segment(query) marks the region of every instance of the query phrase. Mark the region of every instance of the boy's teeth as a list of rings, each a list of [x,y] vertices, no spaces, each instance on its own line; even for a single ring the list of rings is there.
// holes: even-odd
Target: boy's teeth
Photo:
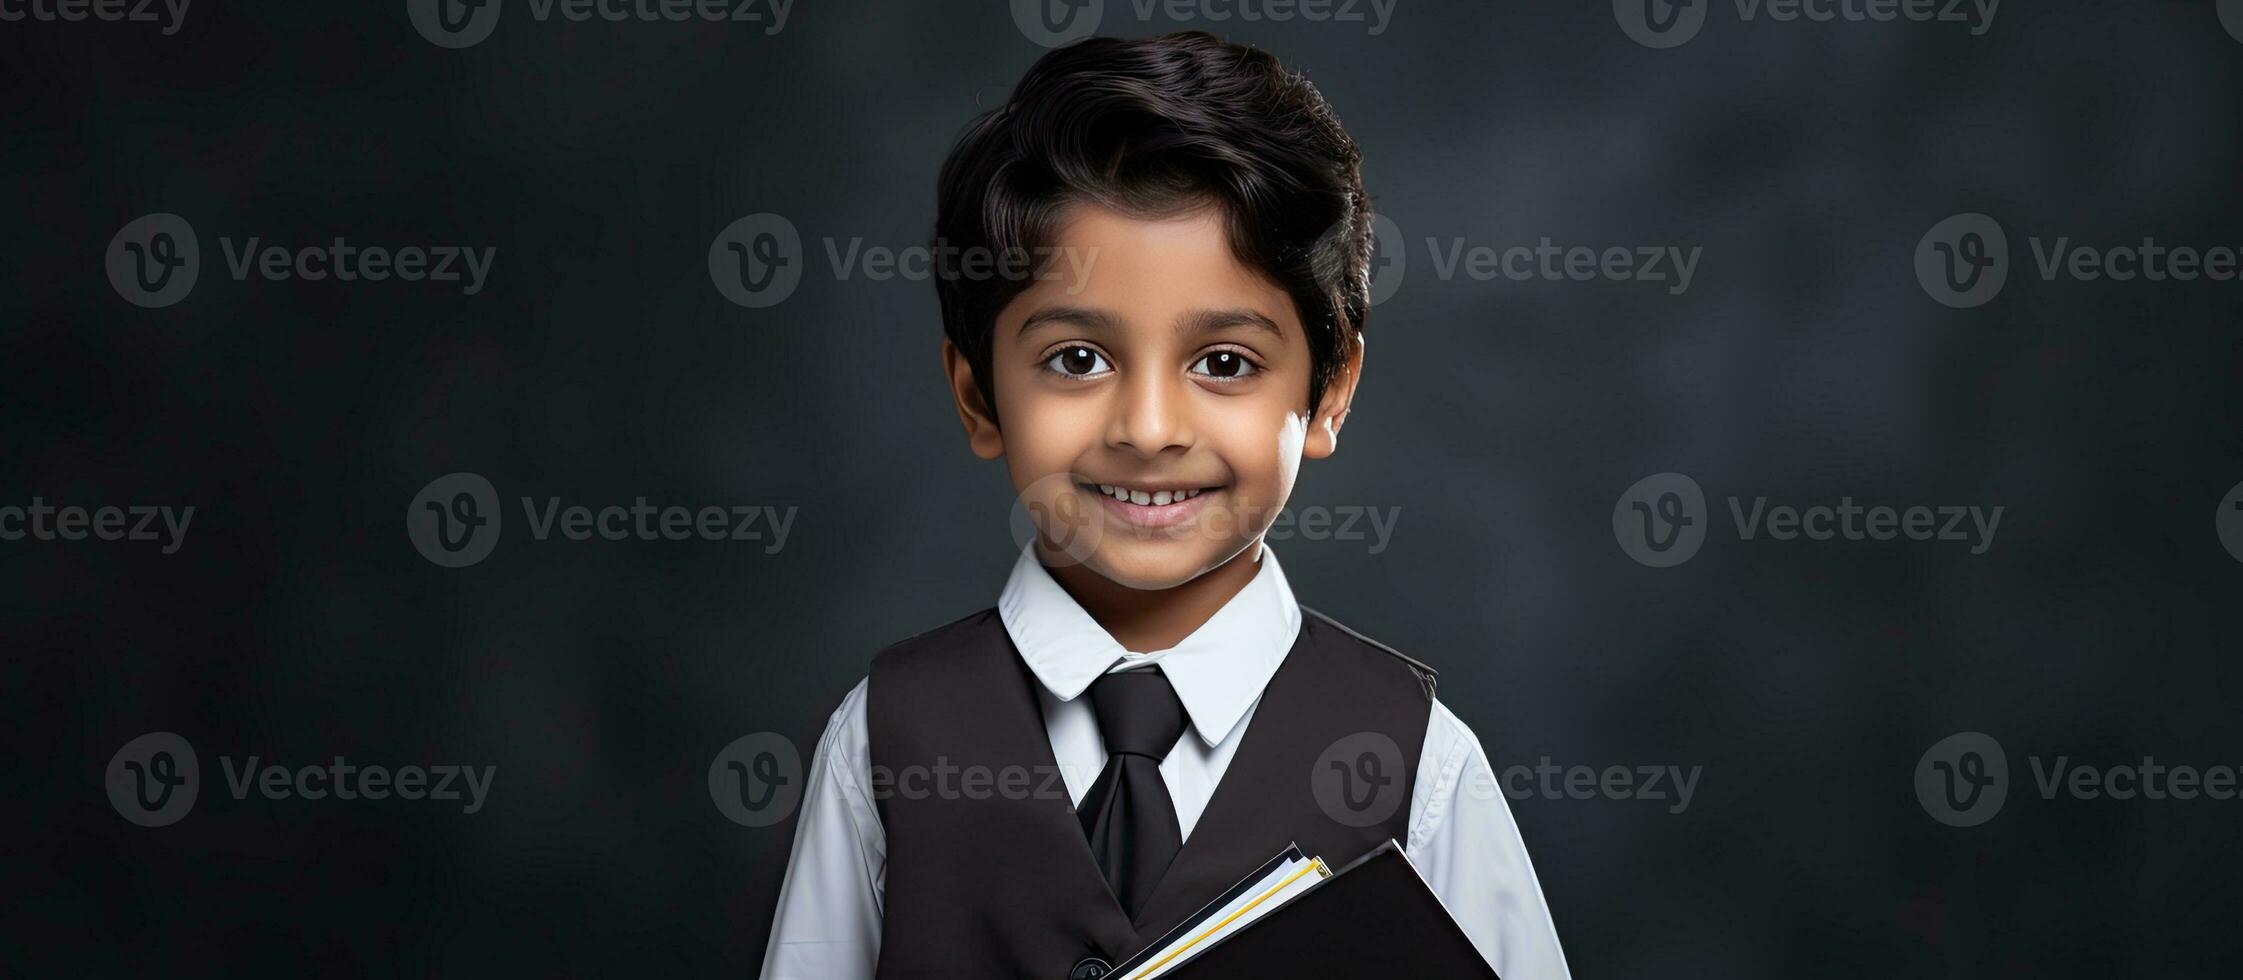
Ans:
[[[1201,494],[1203,490],[1199,489],[1149,492],[1104,484],[1095,484],[1101,493],[1122,501],[1142,506],[1163,506],[1193,498]]]

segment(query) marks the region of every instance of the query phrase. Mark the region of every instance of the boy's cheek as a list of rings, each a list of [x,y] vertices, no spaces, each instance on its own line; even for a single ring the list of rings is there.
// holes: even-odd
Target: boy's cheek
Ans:
[[[1015,460],[1016,477],[1023,475],[1030,481],[1063,470],[1101,443],[1102,417],[1087,400],[1024,397],[1001,408],[1007,456]],[[1031,471],[1020,472],[1022,466]]]

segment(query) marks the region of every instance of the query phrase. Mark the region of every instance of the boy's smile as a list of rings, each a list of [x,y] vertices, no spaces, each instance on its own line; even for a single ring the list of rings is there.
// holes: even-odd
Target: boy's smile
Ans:
[[[1080,202],[1063,211],[1052,241],[1061,250],[1095,255],[1084,276],[1036,281],[996,315],[989,380],[996,405],[984,405],[961,358],[951,357],[954,390],[977,455],[1005,457],[1013,484],[1041,529],[1042,558],[1073,589],[1086,571],[1135,591],[1176,589],[1240,558],[1238,585],[1254,571],[1254,549],[1293,489],[1302,456],[1328,456],[1353,387],[1356,359],[1313,411],[1308,403],[1313,358],[1295,303],[1283,289],[1239,260],[1230,244],[1225,211],[1211,205],[1159,217],[1136,217]],[[1078,536],[1083,520],[1097,521],[1094,535]],[[1084,549],[1053,547],[1067,538],[1086,542]]]
[[[1138,485],[1093,484],[1084,481],[1077,486],[1081,489],[1098,491],[1100,502],[1108,513],[1129,524],[1150,528],[1174,527],[1189,520],[1210,502],[1208,493],[1222,488],[1200,486],[1184,488]]]

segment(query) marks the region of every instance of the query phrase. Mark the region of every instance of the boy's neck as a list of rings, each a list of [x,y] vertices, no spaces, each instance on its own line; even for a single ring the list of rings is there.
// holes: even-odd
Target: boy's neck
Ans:
[[[1055,580],[1124,650],[1141,653],[1160,651],[1174,647],[1208,621],[1259,574],[1262,548],[1258,541],[1219,566],[1180,585],[1164,590],[1139,590],[1120,585],[1081,564],[1046,568]]]

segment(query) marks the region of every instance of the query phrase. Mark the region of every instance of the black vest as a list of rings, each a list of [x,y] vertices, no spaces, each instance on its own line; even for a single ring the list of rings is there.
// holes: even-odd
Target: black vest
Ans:
[[[1433,670],[1306,609],[1296,642],[1265,688],[1242,741],[1184,847],[1134,922],[1121,908],[1098,871],[1056,764],[1035,691],[1037,684],[993,609],[902,642],[875,657],[866,691],[873,794],[888,842],[879,977],[1087,978],[1131,956],[1292,843],[1341,866],[1389,838],[1406,842],[1409,806],[1434,690]],[[1318,766],[1332,767],[1336,749],[1351,772],[1336,771],[1312,788]],[[1365,745],[1378,746],[1379,764],[1361,758]]]

